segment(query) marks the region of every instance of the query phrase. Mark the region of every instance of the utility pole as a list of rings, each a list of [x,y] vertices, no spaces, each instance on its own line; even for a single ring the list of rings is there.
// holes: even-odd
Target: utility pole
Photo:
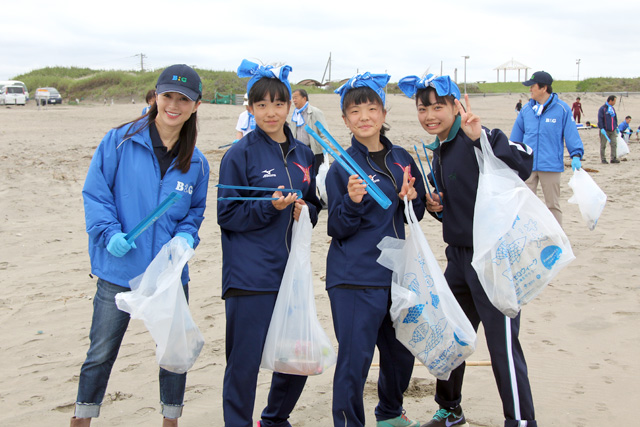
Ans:
[[[466,81],[467,83],[466,74],[466,61],[471,57],[467,56],[463,56],[464,60],[464,91],[465,95],[467,92],[467,88]]]
[[[326,65],[321,82],[321,84],[324,84],[325,75],[326,75],[328,69],[328,78],[327,82],[331,82],[331,51],[329,54],[329,58]]]
[[[142,53],[134,55],[135,56],[139,56],[140,58],[140,67],[142,72],[144,72],[144,58],[146,58],[146,55]]]
[[[577,81],[580,81],[579,76],[579,70],[581,59],[577,59],[576,61],[577,67]]]

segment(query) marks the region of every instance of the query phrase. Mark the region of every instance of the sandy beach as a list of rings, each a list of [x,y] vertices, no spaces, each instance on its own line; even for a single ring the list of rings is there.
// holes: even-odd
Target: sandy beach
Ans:
[[[4,289],[0,298],[0,321],[4,329],[0,343],[0,425],[5,426],[65,426],[73,414],[80,367],[86,355],[96,278],[91,278],[81,190],[92,154],[108,129],[137,117],[143,104],[91,104],[51,106],[39,111],[32,102],[25,107],[0,107],[0,240],[0,276]],[[523,309],[520,337],[526,355],[538,423],[542,426],[580,426],[633,425],[640,386],[640,371],[637,365],[640,343],[640,189],[635,179],[640,171],[640,146],[634,134],[625,162],[604,165],[600,163],[598,129],[579,131],[585,146],[584,167],[594,170],[591,175],[609,198],[595,231],[589,231],[576,206],[567,202],[572,193],[567,184],[572,175],[570,168],[562,175],[562,205],[565,229],[577,257],[537,298]],[[236,120],[245,107],[204,104],[199,108],[199,147],[211,163],[208,206],[200,233],[202,241],[191,261],[190,306],[193,317],[204,335],[205,347],[188,377],[182,426],[222,426],[222,382],[225,365],[225,319],[221,288],[221,255],[219,229],[215,217],[219,162],[225,150],[217,148],[234,140]],[[161,424],[155,345],[141,321],[132,321],[111,376],[100,417],[91,424],[97,426],[157,426]],[[467,367],[462,406],[471,426],[503,426],[502,408],[490,367]],[[310,378],[290,421],[295,427],[332,426],[331,411],[333,368],[319,376]],[[387,102],[391,141],[413,152],[413,144],[434,140],[417,123],[414,101],[400,95],[389,95]],[[313,233],[312,256],[316,302],[320,320],[336,347],[329,303],[323,282],[328,241],[325,211]],[[516,115],[514,107],[518,99],[527,100],[527,95],[472,96],[470,106],[488,128],[500,128],[509,136]],[[408,416],[426,423],[438,408],[434,400],[435,380],[423,366],[417,366],[404,402]],[[350,138],[340,115],[338,95],[310,95],[310,102],[324,111],[332,135],[346,147]],[[440,223],[428,217],[420,223],[443,269],[446,263]],[[619,99],[616,108],[619,119],[631,114],[634,129],[640,124],[640,94]],[[375,423],[377,368],[371,368],[365,391],[368,426]],[[582,121],[597,123],[597,110],[607,99],[600,94],[580,94],[585,112]],[[260,371],[254,421],[265,406],[270,382],[270,371]],[[469,361],[489,360],[483,332],[478,332],[478,348]],[[559,96],[571,106],[576,93]]]

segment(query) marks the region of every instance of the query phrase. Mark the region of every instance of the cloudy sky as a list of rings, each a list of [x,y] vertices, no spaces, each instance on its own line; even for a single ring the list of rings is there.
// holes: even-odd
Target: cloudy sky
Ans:
[[[605,76],[640,77],[640,36],[639,30],[640,3],[636,0],[540,0],[533,2],[494,0],[349,1],[187,0],[145,2],[114,0],[108,2],[24,0],[4,9],[0,39],[0,81],[47,66],[73,66],[97,69],[140,69],[141,53],[145,69],[161,68],[176,63],[185,63],[206,69],[235,71],[243,58],[264,63],[285,63],[294,67],[290,79],[294,82],[307,78],[321,80],[331,53],[331,79],[336,80],[349,77],[357,72],[389,73],[394,82],[407,75],[426,73],[457,75],[458,82],[463,82],[466,56],[466,82],[497,81],[495,68],[513,59],[532,69],[549,71],[556,80],[571,80]],[[517,71],[509,71],[506,81],[518,81]]]

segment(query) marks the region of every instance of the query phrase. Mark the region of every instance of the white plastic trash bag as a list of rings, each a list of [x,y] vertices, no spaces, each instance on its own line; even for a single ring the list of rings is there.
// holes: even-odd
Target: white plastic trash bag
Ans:
[[[450,289],[439,265],[431,250],[414,213],[412,203],[405,199],[405,213],[410,233],[406,240],[397,239],[387,236],[376,246],[382,251],[377,262],[393,271],[391,290],[392,302],[390,313],[398,340],[428,368],[429,372],[439,379],[447,381],[452,370],[461,365],[464,360],[476,350],[476,333]]]
[[[481,140],[482,151],[475,148],[480,170],[480,176],[474,213],[473,234],[474,251],[472,265],[490,301],[503,313],[512,318],[516,317],[522,306],[536,297],[557,274],[575,258],[569,240],[554,216],[539,198],[534,194],[511,168],[495,156],[483,129]]]
[[[578,204],[579,209],[583,218],[586,222],[589,230],[594,230],[598,220],[606,204],[607,196],[583,168],[574,171],[574,174],[567,184],[573,189],[573,195],[567,202],[574,204]]]
[[[160,251],[143,274],[130,281],[132,292],[123,292],[116,295],[116,303],[119,309],[131,314],[131,318],[143,320],[145,325],[151,334],[156,344],[156,358],[160,367],[175,373],[185,373],[193,366],[204,344],[203,336],[192,319],[181,281],[181,277],[184,266],[193,255],[194,251],[183,237],[173,237]]]
[[[317,190],[321,200],[322,200],[326,206],[328,203],[328,197],[325,183],[327,174],[330,167],[329,156],[326,151],[323,150],[323,163],[319,166],[318,173],[316,177],[316,182]]]
[[[307,206],[304,205],[298,221],[294,221],[290,254],[285,269],[271,319],[262,355],[261,367],[267,369],[282,373],[307,376],[321,374],[329,367],[336,363],[336,353],[328,337],[318,321],[314,297],[313,280],[310,260],[312,227]]]
[[[616,157],[619,158],[626,155],[630,153],[628,145],[624,139],[618,134],[617,137],[617,142]]]

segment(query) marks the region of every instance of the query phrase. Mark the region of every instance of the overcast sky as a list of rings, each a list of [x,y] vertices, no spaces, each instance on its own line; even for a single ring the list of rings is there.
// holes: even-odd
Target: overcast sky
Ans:
[[[547,70],[555,80],[580,80],[590,77],[640,77],[640,34],[639,30],[640,2],[636,0],[539,0],[532,2],[493,0],[350,1],[186,0],[148,2],[113,0],[108,2],[27,0],[4,7],[0,37],[0,81],[47,66],[73,66],[97,69],[140,69],[140,54],[144,54],[144,69],[160,68],[176,63],[185,63],[206,69],[235,71],[243,58],[264,63],[285,63],[292,66],[291,82],[309,78],[321,80],[331,54],[331,80],[346,78],[358,72],[390,73],[392,83],[407,75],[429,73],[454,75],[456,68],[458,82],[463,83],[466,55],[466,82],[497,81],[495,68],[513,59],[531,68],[528,75],[537,70]],[[517,71],[507,71],[507,81],[518,81]]]

